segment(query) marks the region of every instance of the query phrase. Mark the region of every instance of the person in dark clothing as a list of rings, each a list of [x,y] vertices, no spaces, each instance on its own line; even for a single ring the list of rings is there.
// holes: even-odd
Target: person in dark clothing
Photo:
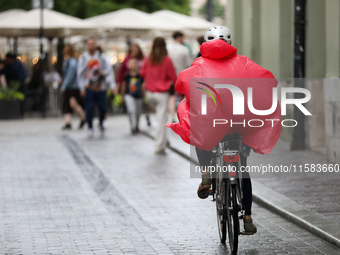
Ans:
[[[41,113],[42,117],[46,117],[45,96],[44,78],[43,73],[43,67],[45,63],[43,59],[41,59],[33,66],[32,70],[32,74],[24,89],[25,99],[29,98],[33,98],[34,100],[34,108],[32,109],[38,109]]]
[[[5,67],[1,70],[0,71],[0,76],[4,74],[8,88],[15,89],[20,92],[24,94],[24,87],[26,83],[26,80],[28,77],[27,73],[24,67],[21,62],[17,59],[15,55],[11,53],[7,53],[5,57]],[[21,100],[21,114],[23,114],[23,103]],[[19,82],[19,85],[18,85],[14,83]]]
[[[7,84],[10,86],[12,81],[20,81],[20,86],[19,91],[23,92],[23,88],[25,84],[25,82],[28,76],[26,71],[24,67],[20,61],[12,54],[11,53],[7,53],[5,59],[5,67],[3,71],[6,77]]]

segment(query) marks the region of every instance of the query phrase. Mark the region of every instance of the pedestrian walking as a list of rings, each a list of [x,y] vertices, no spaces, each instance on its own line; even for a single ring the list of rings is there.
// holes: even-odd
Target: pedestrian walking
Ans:
[[[72,116],[73,111],[78,115],[80,120],[79,129],[83,128],[84,124],[86,123],[85,119],[84,106],[83,98],[81,98],[80,92],[77,81],[77,70],[78,62],[76,52],[73,46],[67,45],[64,49],[63,53],[64,53],[65,60],[63,64],[63,82],[61,87],[61,91],[63,96],[63,105],[62,110],[64,115],[65,123],[62,129],[65,130],[72,128],[71,122]]]
[[[136,58],[138,61],[138,72],[139,72],[143,62],[144,56],[142,51],[140,47],[137,43],[132,43],[129,48],[125,59],[122,63],[118,71],[117,80],[117,85],[120,86],[125,79],[125,77],[129,72],[129,70],[128,63],[131,58]]]
[[[143,94],[142,87],[143,83],[143,79],[141,77],[138,72],[138,58],[130,58],[130,59],[127,65],[129,72],[125,77],[124,81],[122,83],[122,96],[124,99],[127,109],[127,113],[130,121],[131,129],[132,134],[135,134],[139,132],[139,118],[142,110]]]
[[[87,51],[79,58],[77,71],[78,83],[79,89],[80,87],[81,94],[85,99],[86,119],[88,126],[88,137],[93,137],[93,115],[94,105],[97,104],[99,111],[99,125],[101,133],[103,134],[105,130],[103,125],[103,121],[106,113],[106,92],[109,87],[109,85],[106,81],[107,76],[110,74],[110,67],[107,62],[105,58],[97,49],[96,40],[92,37],[87,40]]]
[[[114,71],[113,66],[112,66],[109,58],[102,54],[104,54],[103,48],[101,46],[97,46],[97,49],[102,57],[106,60],[107,64],[109,67],[109,74],[106,76],[105,81],[107,83],[108,87],[115,91],[116,88],[116,84]],[[107,126],[107,114],[106,112],[103,122],[103,127],[106,128]],[[112,95],[114,95],[114,91],[112,91]]]
[[[189,50],[184,44],[184,34],[180,32],[175,32],[173,35],[174,42],[170,45],[167,48],[169,56],[171,59],[175,67],[177,76],[179,75],[179,73],[189,67],[190,67],[191,63],[190,51]],[[172,122],[175,122],[176,110],[176,97],[175,92],[174,85],[173,83],[169,92],[170,93],[169,104],[169,109],[172,120]]]
[[[49,86],[58,87],[56,86],[62,85],[63,80],[59,73],[55,70],[54,66],[51,67],[51,70],[47,64],[43,73],[44,81],[45,86]]]
[[[138,43],[134,42],[130,44],[130,46],[127,53],[127,56],[121,65],[118,71],[117,80],[117,84],[118,86],[117,91],[124,94],[124,90],[122,90],[121,86],[124,80],[125,80],[125,76],[129,73],[129,68],[128,63],[131,58],[136,58],[138,61],[138,73],[139,73],[143,62],[144,56],[144,55],[141,48]],[[151,125],[149,114],[149,107],[146,102],[143,102],[145,107],[145,113],[146,119],[148,126],[152,126]]]
[[[142,78],[144,78],[145,83],[146,97],[149,103],[155,106],[156,110],[156,116],[157,124],[155,142],[155,153],[160,155],[165,154],[165,149],[167,142],[167,134],[165,126],[167,119],[169,92],[172,83],[175,84],[177,76],[175,68],[167,52],[165,40],[161,37],[156,37],[153,42],[152,50],[150,56],[144,59],[140,74]]]

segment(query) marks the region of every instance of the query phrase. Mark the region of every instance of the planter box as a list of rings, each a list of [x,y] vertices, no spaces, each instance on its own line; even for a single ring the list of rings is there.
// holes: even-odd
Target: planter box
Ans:
[[[21,118],[21,101],[19,100],[10,101],[6,100],[0,100],[0,119],[16,119]]]

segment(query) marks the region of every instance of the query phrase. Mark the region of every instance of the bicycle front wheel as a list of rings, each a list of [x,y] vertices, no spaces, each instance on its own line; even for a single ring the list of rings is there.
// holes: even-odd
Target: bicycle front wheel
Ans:
[[[238,246],[239,224],[238,211],[237,196],[236,189],[236,185],[231,185],[228,179],[227,192],[226,191],[227,196],[227,202],[228,208],[227,213],[228,235],[229,243],[232,254],[236,254],[237,252]]]

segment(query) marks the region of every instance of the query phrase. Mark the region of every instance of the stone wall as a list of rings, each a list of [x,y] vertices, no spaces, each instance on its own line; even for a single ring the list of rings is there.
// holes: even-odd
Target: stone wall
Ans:
[[[293,128],[289,127],[282,127],[282,130],[280,138],[291,142],[293,133]],[[284,87],[290,87],[294,86],[293,81],[293,79],[279,79],[278,86],[278,91],[281,91],[281,88]],[[294,119],[294,106],[290,104],[288,105],[287,106],[286,113],[288,113],[284,116],[282,116],[282,120],[285,119]],[[281,92],[279,95],[279,101],[281,101]],[[287,96],[291,98],[291,95],[288,94]]]
[[[311,93],[312,99],[305,105],[313,116],[306,116],[305,126],[306,134],[306,148],[327,153],[328,161],[340,163],[340,85],[339,81],[340,71],[340,0],[309,0],[307,4],[306,13],[307,17],[305,57],[306,81],[305,86]],[[234,45],[238,48],[238,53],[247,56],[265,68],[271,71],[279,81],[279,86],[294,86],[292,81],[294,62],[294,0],[280,0],[276,1],[270,0],[228,0],[228,8],[227,25],[231,31]],[[291,141],[293,128],[283,128],[281,138]],[[284,119],[293,118],[293,107],[288,106],[287,115],[281,117]]]
[[[305,86],[311,93],[311,98],[309,102],[305,106],[313,116],[306,116],[305,119],[306,143],[306,147],[309,149],[323,151],[326,145],[325,142],[325,120],[324,93],[323,89],[324,85],[323,83],[323,79],[306,79]]]
[[[328,78],[324,80],[324,100],[325,104],[324,105],[325,117],[326,149],[327,159],[331,162],[336,163],[340,163],[340,78]]]
[[[326,144],[325,135],[325,120],[324,93],[324,89],[323,79],[305,79],[305,88],[311,92],[311,98],[309,102],[304,105],[313,116],[305,116],[305,126],[306,136],[305,140],[307,149],[316,150],[324,152]],[[293,132],[293,128],[287,127],[282,127],[281,138],[288,141],[292,141]],[[285,87],[294,87],[294,79],[280,79],[279,81],[278,88]],[[287,115],[282,117],[282,119],[294,119],[294,105],[289,104],[287,107]],[[287,95],[290,99],[294,95]]]

